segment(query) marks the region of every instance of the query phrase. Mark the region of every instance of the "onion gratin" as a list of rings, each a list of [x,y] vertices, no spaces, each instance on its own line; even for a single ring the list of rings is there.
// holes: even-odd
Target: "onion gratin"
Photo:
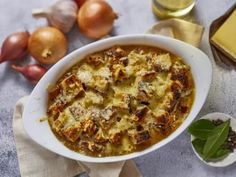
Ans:
[[[131,45],[129,46],[114,46],[106,50],[94,53],[89,55],[71,68],[58,80],[56,84],[48,88],[48,120],[52,130],[58,139],[68,148],[86,155],[100,157],[128,154],[136,151],[140,151],[160,141],[165,138],[178,128],[190,112],[194,98],[194,84],[190,67],[179,57],[162,49],[154,47],[138,45]]]

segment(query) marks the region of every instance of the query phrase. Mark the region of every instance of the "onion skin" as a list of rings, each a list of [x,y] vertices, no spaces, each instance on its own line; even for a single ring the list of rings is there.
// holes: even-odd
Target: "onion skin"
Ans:
[[[112,8],[106,1],[102,0],[87,0],[80,9],[77,17],[77,21],[79,26],[80,31],[86,36],[93,39],[97,39],[101,38],[106,35],[111,31],[113,26],[114,20],[118,18],[117,14],[115,12],[114,13]]]
[[[37,29],[37,30],[33,32],[29,40],[28,46],[30,54],[40,63],[43,64],[53,64],[60,60],[61,58],[65,56],[68,47],[66,38],[62,32],[55,28],[51,27],[42,27]]]
[[[23,57],[27,54],[28,42],[28,40],[30,36],[30,35],[27,31],[25,32],[20,32],[14,33],[8,36],[4,41],[2,45],[0,59],[0,63],[4,62],[5,61],[12,61],[17,59],[21,59]]]
[[[86,0],[74,0],[79,8],[84,4]]]
[[[47,70],[41,66],[37,64],[32,64],[34,65],[20,66],[12,65],[12,68],[18,72],[19,72],[27,79],[31,82],[31,83],[36,84],[46,72]]]

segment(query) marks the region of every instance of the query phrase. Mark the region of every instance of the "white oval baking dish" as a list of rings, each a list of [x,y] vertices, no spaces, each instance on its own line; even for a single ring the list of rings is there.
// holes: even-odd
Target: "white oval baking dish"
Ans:
[[[101,40],[90,44],[76,50],[66,56],[52,67],[43,77],[35,87],[30,96],[23,112],[23,124],[27,133],[35,142],[53,152],[69,158],[81,161],[101,163],[108,162],[113,162],[125,160],[141,156],[158,149],[173,140],[185,130],[198,114],[206,99],[210,88],[212,77],[212,66],[208,57],[200,50],[188,44],[171,38],[155,35],[139,34],[141,35],[129,35],[113,37]],[[57,80],[66,70],[89,54],[106,49],[114,45],[131,45],[136,44],[155,46],[171,52],[183,58],[184,61],[191,67],[196,89],[195,99],[190,113],[186,119],[179,128],[165,139],[150,147],[142,151],[120,156],[104,157],[90,157],[71,150],[64,146],[55,136],[51,130],[47,121],[39,122],[40,118],[46,115],[47,101],[47,93],[46,88],[49,83],[55,83]]]

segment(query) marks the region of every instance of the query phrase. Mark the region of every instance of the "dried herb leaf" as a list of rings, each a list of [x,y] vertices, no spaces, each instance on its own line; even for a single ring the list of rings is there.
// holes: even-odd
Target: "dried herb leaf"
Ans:
[[[203,156],[204,160],[206,160],[208,159],[216,153],[222,144],[226,141],[229,131],[229,121],[227,121],[215,127],[211,132],[209,137],[208,137],[203,149]]]
[[[215,127],[213,123],[209,120],[203,119],[199,119],[201,120],[198,120],[190,125],[188,129],[188,132],[194,136],[199,139],[205,140],[207,139],[211,132]]]
[[[206,142],[205,140],[197,139],[197,138],[193,140],[192,143],[193,146],[197,153],[202,157],[203,149]]]
[[[230,150],[229,149],[225,149],[222,148],[218,149],[218,150],[215,154],[210,157],[212,159],[217,159],[222,158],[229,154],[230,152]]]

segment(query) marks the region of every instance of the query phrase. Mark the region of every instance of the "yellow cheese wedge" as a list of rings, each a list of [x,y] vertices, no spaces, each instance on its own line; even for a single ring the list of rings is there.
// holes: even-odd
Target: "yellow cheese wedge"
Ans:
[[[217,48],[222,49],[224,53],[236,61],[236,10],[233,11],[233,12],[223,24],[216,32],[213,36],[212,35],[211,41]]]

